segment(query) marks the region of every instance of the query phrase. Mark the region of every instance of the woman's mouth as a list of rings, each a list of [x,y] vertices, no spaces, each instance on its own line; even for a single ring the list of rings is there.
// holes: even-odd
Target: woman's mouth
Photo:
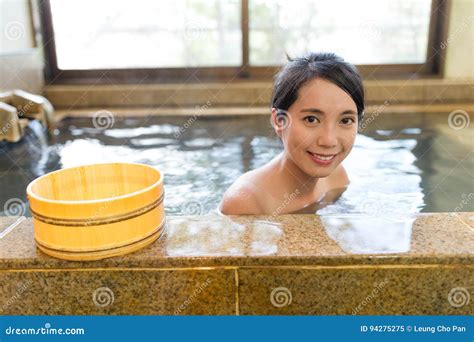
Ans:
[[[332,163],[337,155],[338,154],[331,154],[333,155],[325,154],[318,154],[307,151],[313,161],[319,165],[326,166]]]

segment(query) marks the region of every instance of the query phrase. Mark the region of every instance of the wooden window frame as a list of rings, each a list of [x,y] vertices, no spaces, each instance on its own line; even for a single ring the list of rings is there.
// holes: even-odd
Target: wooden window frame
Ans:
[[[104,84],[147,83],[204,82],[225,82],[249,80],[262,81],[271,80],[273,76],[281,66],[272,65],[266,66],[249,66],[249,0],[241,0],[242,58],[242,65],[234,67],[193,67],[159,68],[113,69],[63,70],[58,69],[50,0],[39,0],[39,5],[45,57],[45,79],[50,84]],[[451,0],[432,0],[427,51],[427,62],[418,64],[394,64],[356,65],[365,79],[389,79],[442,78],[444,74],[444,62],[446,54],[446,48],[442,49],[441,44],[446,41]]]

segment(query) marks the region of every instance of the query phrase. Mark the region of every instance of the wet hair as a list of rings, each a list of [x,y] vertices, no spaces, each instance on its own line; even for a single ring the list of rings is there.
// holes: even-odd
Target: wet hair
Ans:
[[[362,82],[362,78],[355,66],[345,61],[340,57],[334,53],[322,52],[320,53],[310,53],[304,56],[292,59],[288,56],[288,63],[276,74],[273,88],[272,101],[272,107],[278,110],[288,111],[288,108],[298,99],[298,92],[301,87],[308,82],[316,78],[321,78],[331,82],[343,90],[352,98],[356,105],[359,124],[363,118],[364,106],[364,91]]]

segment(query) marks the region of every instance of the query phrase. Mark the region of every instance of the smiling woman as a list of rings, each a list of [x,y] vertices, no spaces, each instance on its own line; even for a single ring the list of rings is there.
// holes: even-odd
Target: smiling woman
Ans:
[[[291,60],[277,75],[275,80],[272,101],[271,121],[276,133],[283,143],[284,150],[268,163],[239,177],[225,193],[220,206],[221,212],[225,214],[257,214],[314,213],[318,208],[336,200],[348,185],[349,179],[341,163],[351,151],[364,110],[364,95],[362,79],[355,67],[333,53],[313,53]]]

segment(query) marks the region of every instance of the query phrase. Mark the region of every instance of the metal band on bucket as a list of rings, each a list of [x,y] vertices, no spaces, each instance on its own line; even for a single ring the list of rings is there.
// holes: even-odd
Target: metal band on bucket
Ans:
[[[76,219],[54,218],[44,216],[36,212],[30,208],[33,217],[37,220],[48,224],[60,226],[69,226],[74,227],[93,226],[104,225],[123,221],[140,216],[150,211],[159,206],[162,202],[164,198],[164,191],[161,196],[155,201],[143,207],[127,213],[119,215],[102,218],[92,219]]]

